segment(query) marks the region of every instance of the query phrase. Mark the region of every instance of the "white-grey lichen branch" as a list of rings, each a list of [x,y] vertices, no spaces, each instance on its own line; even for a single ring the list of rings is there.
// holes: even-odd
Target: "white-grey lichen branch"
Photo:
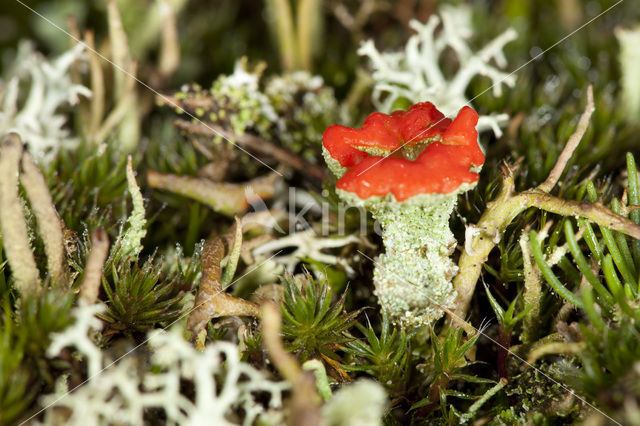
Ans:
[[[103,310],[102,305],[82,305],[74,311],[75,323],[64,331],[53,336],[47,355],[54,357],[65,347],[74,348],[88,363],[89,381],[68,393],[64,375],[58,380],[55,393],[44,396],[40,402],[45,406],[44,424],[92,425],[107,424],[145,424],[145,413],[150,409],[162,409],[166,416],[166,425],[189,425],[208,424],[224,425],[283,424],[283,393],[290,387],[287,383],[273,380],[240,359],[238,347],[232,343],[220,341],[207,345],[202,352],[194,348],[183,336],[182,328],[178,326],[168,331],[158,329],[149,333],[148,342],[153,368],[139,364],[136,357],[126,356],[111,362],[88,335],[93,331],[99,331],[101,323],[94,315]],[[185,381],[193,382],[193,399],[182,393]],[[243,413],[242,419],[236,416],[236,411]]]
[[[466,95],[468,86],[476,76],[484,76],[491,79],[491,88],[493,96],[502,96],[503,87],[514,87],[516,76],[503,70],[507,65],[504,49],[505,45],[517,38],[517,33],[513,28],[509,28],[476,53],[470,48],[468,42],[473,34],[470,9],[460,5],[459,7],[441,7],[439,15],[433,14],[425,24],[413,19],[409,25],[416,32],[408,40],[403,51],[380,53],[372,40],[363,42],[357,53],[370,59],[374,82],[372,100],[378,110],[387,113],[396,108],[396,102],[403,98],[413,104],[430,100],[447,116],[455,115],[461,107],[466,105],[473,106]],[[479,117],[478,132],[491,129],[498,138],[502,135],[501,129],[509,118],[507,114],[492,114]],[[455,53],[459,66],[453,75],[446,75],[441,66],[441,57],[449,48]]]
[[[61,147],[75,147],[80,139],[71,137],[67,125],[68,117],[63,110],[68,106],[77,104],[81,97],[89,98],[93,94],[87,87],[71,82],[70,69],[73,63],[84,58],[84,45],[80,44],[53,60],[47,60],[43,55],[36,51],[33,43],[24,40],[18,47],[15,59],[0,78],[0,135],[15,132],[20,135],[39,164],[47,164],[53,160]]]

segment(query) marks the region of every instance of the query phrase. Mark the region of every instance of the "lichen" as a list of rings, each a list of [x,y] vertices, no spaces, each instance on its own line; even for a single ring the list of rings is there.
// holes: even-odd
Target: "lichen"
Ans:
[[[263,78],[263,67],[259,66],[251,70],[247,66],[246,60],[237,60],[233,74],[219,76],[207,91],[197,84],[184,86],[172,96],[182,108],[178,113],[186,109],[201,120],[228,128],[238,136],[251,132],[268,141],[278,141],[293,152],[311,161],[315,160],[320,152],[322,133],[327,126],[337,118],[338,104],[332,89],[325,86],[323,78],[302,70]]]
[[[513,28],[508,29],[476,53],[470,47],[468,41],[473,33],[470,8],[463,6],[444,6],[439,9],[440,17],[434,13],[425,24],[413,19],[409,25],[416,33],[408,39],[404,51],[385,53],[378,52],[372,40],[364,41],[358,51],[359,55],[368,57],[373,68],[374,83],[372,97],[373,102],[379,111],[388,113],[398,108],[398,102],[403,100],[409,104],[430,100],[447,116],[454,114],[463,106],[471,104],[465,93],[470,83],[477,75],[490,77],[494,96],[501,96],[503,86],[513,87],[515,83],[515,75],[501,71],[507,64],[503,51],[505,45],[516,38],[517,34]],[[507,123],[508,114],[500,114],[479,117],[478,131],[490,129],[499,137],[502,133],[500,127]],[[457,70],[453,75],[447,76],[440,65],[440,57],[449,49],[454,51],[459,64]],[[443,28],[438,31],[441,22]],[[497,66],[492,65],[493,60]]]
[[[449,227],[449,221],[456,204],[458,195],[473,188],[475,184],[465,184],[452,194],[422,194],[411,198],[403,202],[398,202],[391,194],[384,197],[373,197],[362,200],[353,194],[337,189],[341,198],[350,205],[360,206],[370,209],[373,215],[380,223],[385,250],[375,262],[374,276],[375,292],[381,306],[393,321],[412,327],[417,327],[431,323],[441,317],[444,312],[441,307],[451,308],[455,299],[455,293],[451,281],[457,272],[457,267],[450,258],[456,246],[456,241]]]
[[[387,403],[387,395],[383,388],[379,383],[369,380],[359,380],[351,384],[345,386],[335,393],[330,402],[324,406],[322,411],[324,418],[322,424],[324,426],[340,425],[341,426],[367,426],[382,425],[382,419]]]
[[[353,275],[354,272],[347,260],[342,257],[323,252],[323,250],[343,247],[349,244],[357,243],[361,240],[353,235],[341,237],[330,237],[322,238],[312,229],[302,230],[283,237],[265,243],[255,248],[252,253],[255,257],[268,258],[278,265],[282,265],[289,271],[293,271],[296,265],[304,259],[311,259],[329,265],[340,265],[349,274]],[[296,247],[293,251],[281,254],[284,249]]]
[[[71,81],[70,68],[74,62],[82,58],[84,46],[78,45],[55,59],[49,61],[36,51],[33,43],[24,40],[18,47],[15,58],[0,79],[0,136],[16,131],[27,145],[38,163],[47,164],[53,160],[61,147],[76,147],[80,139],[71,136],[66,124],[68,120],[67,115],[62,111],[64,107],[76,105],[82,97],[91,97],[91,91],[87,88]]]
[[[101,329],[101,323],[93,315],[103,309],[101,305],[86,305],[74,309],[76,322],[62,333],[54,334],[48,354],[54,357],[63,347],[74,347],[90,366],[88,382],[68,393],[64,377],[60,378],[55,393],[44,396],[41,401],[45,409],[44,424],[92,425],[145,424],[145,412],[151,409],[163,411],[168,425],[207,424],[226,425],[281,424],[283,419],[282,402],[283,393],[288,387],[287,383],[270,380],[264,373],[241,361],[238,348],[233,344],[226,342],[217,342],[207,345],[203,351],[198,351],[185,339],[180,325],[168,331],[157,329],[148,334],[148,344],[151,351],[150,366],[138,364],[139,358],[130,356],[110,360],[88,336],[90,332]],[[191,383],[193,387],[193,399],[184,393],[184,383]]]
[[[137,183],[133,169],[131,156],[129,156],[126,170],[128,189],[131,196],[133,207],[132,211],[127,220],[127,227],[122,236],[120,243],[121,249],[120,255],[125,258],[128,257],[135,258],[143,249],[141,242],[142,238],[146,235],[146,224],[144,202],[140,189]]]

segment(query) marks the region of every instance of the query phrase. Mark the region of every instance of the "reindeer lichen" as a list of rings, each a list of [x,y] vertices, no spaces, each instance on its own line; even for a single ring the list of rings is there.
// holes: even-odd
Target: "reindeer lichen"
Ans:
[[[398,102],[411,104],[430,100],[447,116],[454,115],[461,107],[471,104],[466,94],[468,86],[473,78],[478,75],[489,77],[492,83],[491,87],[494,96],[502,96],[503,86],[513,87],[516,79],[515,75],[502,71],[507,64],[503,51],[505,45],[517,37],[516,31],[512,28],[505,31],[476,53],[469,47],[469,40],[473,34],[470,9],[464,6],[447,6],[441,8],[439,14],[432,14],[424,24],[417,20],[411,20],[410,25],[415,32],[407,41],[404,52],[379,53],[371,39],[362,43],[358,51],[359,55],[368,57],[374,70],[373,75],[374,84],[372,98],[374,104],[380,111],[388,113],[399,107]],[[478,123],[478,132],[490,129],[499,137],[503,134],[501,128],[508,120],[508,114],[481,116]],[[459,64],[456,72],[450,76],[443,71],[440,63],[441,57],[449,49],[453,49]]]
[[[76,147],[80,139],[71,136],[67,123],[69,118],[64,111],[64,107],[76,105],[82,97],[86,98],[91,97],[91,92],[88,88],[72,82],[69,71],[74,62],[80,60],[84,52],[83,46],[79,45],[53,60],[48,60],[35,50],[33,43],[25,41],[19,45],[13,64],[9,66],[0,80],[0,135],[5,135],[10,132],[18,133],[38,162],[46,164],[52,161],[62,147]]]
[[[103,324],[93,316],[104,308],[99,305],[87,305],[74,309],[75,323],[66,330],[54,336],[49,351],[50,356],[56,356],[63,347],[72,347],[88,361],[89,377],[87,383],[69,393],[62,377],[55,393],[43,396],[42,401],[46,408],[44,424],[57,424],[61,421],[70,425],[77,425],[113,423],[142,424],[148,409],[161,410],[169,424],[199,424],[211,422],[222,425],[249,425],[257,421],[273,424],[281,423],[283,393],[289,386],[285,383],[271,380],[263,373],[240,360],[237,346],[227,342],[217,342],[206,346],[203,351],[196,350],[184,337],[180,326],[167,331],[156,330],[149,333],[148,342],[153,351],[149,366],[136,365],[136,358],[130,357],[112,360],[107,357],[89,336],[90,330],[99,330]],[[194,399],[184,394],[182,385],[185,381],[192,384]]]

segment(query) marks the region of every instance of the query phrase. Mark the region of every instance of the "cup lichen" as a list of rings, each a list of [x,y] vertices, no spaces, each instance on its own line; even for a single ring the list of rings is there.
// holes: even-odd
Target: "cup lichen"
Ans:
[[[366,120],[362,129],[348,129],[341,126],[333,126],[324,133],[324,152],[331,170],[339,179],[336,185],[336,192],[347,204],[368,208],[380,224],[385,250],[375,262],[374,276],[375,292],[381,305],[393,321],[411,327],[417,327],[431,323],[443,315],[442,307],[451,308],[456,297],[451,281],[457,272],[457,267],[450,257],[456,246],[456,241],[449,227],[449,220],[457,201],[458,195],[474,187],[478,178],[477,172],[484,161],[477,140],[477,114],[469,108],[463,108],[454,121],[443,117],[430,103],[416,104],[405,112],[396,112],[390,115],[375,113]],[[410,158],[399,158],[393,154],[405,149],[421,146],[421,151]]]

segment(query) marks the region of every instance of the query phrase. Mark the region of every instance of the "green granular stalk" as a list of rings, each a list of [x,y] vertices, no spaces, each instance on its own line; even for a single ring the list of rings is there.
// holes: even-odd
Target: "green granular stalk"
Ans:
[[[393,196],[381,197],[373,197],[363,200],[351,193],[339,190],[336,191],[347,203],[368,208],[380,224],[385,251],[375,262],[374,277],[375,292],[381,306],[395,323],[413,328],[427,325],[443,316],[444,312],[442,307],[452,308],[455,298],[452,280],[457,273],[457,267],[450,257],[456,246],[456,241],[449,227],[449,221],[456,204],[459,193],[469,190],[473,185],[463,185],[456,192],[449,194],[422,194],[401,202],[396,201]]]

